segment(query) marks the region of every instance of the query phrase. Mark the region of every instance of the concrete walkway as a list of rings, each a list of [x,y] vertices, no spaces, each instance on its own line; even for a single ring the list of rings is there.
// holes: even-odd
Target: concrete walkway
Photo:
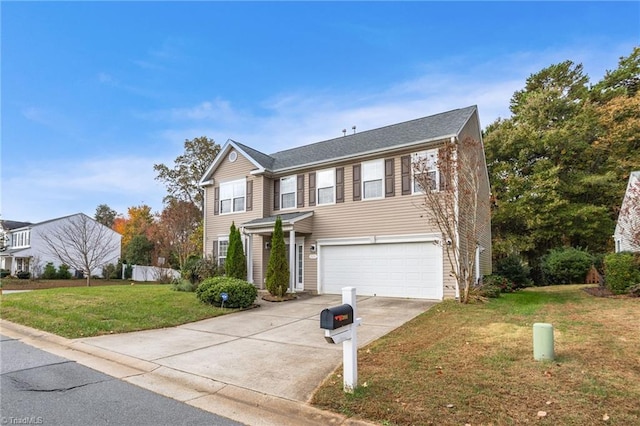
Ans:
[[[341,304],[341,296],[324,295],[318,296],[302,295],[298,300],[278,303],[259,300],[258,308],[171,328],[71,340],[3,321],[1,333],[76,361],[155,392],[246,424],[254,425],[319,424],[366,424],[311,407],[307,402],[317,387],[342,361],[342,346],[327,343],[319,326],[319,315],[324,308]],[[361,347],[384,335],[433,306],[433,301],[358,296],[358,314],[362,319],[362,326],[358,328],[358,342]]]

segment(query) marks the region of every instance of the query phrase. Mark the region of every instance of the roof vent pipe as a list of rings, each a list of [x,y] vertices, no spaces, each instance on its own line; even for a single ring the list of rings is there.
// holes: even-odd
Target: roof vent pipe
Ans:
[[[354,125],[352,126],[353,134],[357,133],[356,132],[356,126]]]
[[[346,136],[346,129],[343,129],[342,132],[343,132],[343,136]]]

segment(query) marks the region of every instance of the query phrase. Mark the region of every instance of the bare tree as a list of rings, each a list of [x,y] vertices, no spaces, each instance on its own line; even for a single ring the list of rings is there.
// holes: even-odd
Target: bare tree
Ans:
[[[415,190],[421,190],[424,194],[424,201],[420,206],[426,213],[427,221],[441,232],[448,262],[451,269],[450,273],[455,279],[456,291],[462,303],[468,303],[470,290],[474,284],[476,264],[476,251],[480,248],[483,235],[487,235],[490,224],[490,212],[488,184],[483,150],[481,142],[469,137],[461,141],[454,139],[445,143],[435,154],[415,155],[412,161]]]
[[[114,253],[119,253],[120,238],[113,238],[114,231],[82,213],[67,218],[58,225],[44,233],[41,236],[49,252],[61,262],[85,273],[88,287],[90,284],[91,271],[114,261]]]

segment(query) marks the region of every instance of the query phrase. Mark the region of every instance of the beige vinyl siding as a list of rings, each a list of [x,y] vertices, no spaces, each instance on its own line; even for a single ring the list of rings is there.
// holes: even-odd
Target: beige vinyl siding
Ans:
[[[395,174],[394,184],[396,196],[378,199],[353,201],[353,164],[361,164],[361,161],[338,164],[334,167],[344,167],[344,203],[308,206],[309,173],[318,169],[305,170],[305,207],[292,211],[313,211],[313,233],[305,237],[304,289],[308,291],[316,292],[318,287],[317,278],[318,259],[309,259],[309,246],[319,239],[350,237],[404,235],[439,233],[438,229],[429,225],[423,216],[425,212],[418,206],[424,201],[421,195],[401,195],[400,162],[401,156],[420,150],[414,149],[387,156],[374,158],[394,158]],[[455,298],[455,282],[450,276],[449,272],[451,268],[445,253],[443,256],[444,298]],[[273,186],[269,183],[270,193],[267,216],[280,214],[279,210],[273,210]]]
[[[232,222],[238,227],[244,223],[262,217],[265,209],[263,195],[265,178],[261,176],[254,176],[249,173],[257,167],[238,152],[237,160],[231,164],[225,157],[213,174],[214,185],[206,187],[206,216],[204,246],[204,255],[211,255],[213,242],[218,240],[221,235],[228,235]],[[243,179],[253,182],[252,210],[241,213],[235,213],[214,215],[214,194],[215,188],[220,186],[221,182]],[[254,283],[261,286],[260,274],[262,273],[263,265],[260,257],[254,257],[253,269]],[[253,242],[254,253],[260,253],[262,249],[262,238],[254,235]]]
[[[487,168],[486,167],[486,161],[483,161],[483,170],[481,171],[480,180],[482,184],[478,195],[485,201],[481,204],[478,220],[479,228],[478,243],[485,249],[480,254],[480,271],[481,275],[487,275],[492,273],[492,256],[490,199],[491,194]],[[479,119],[477,114],[473,114],[461,131],[459,140],[464,140],[464,138],[469,137],[482,142],[482,137],[480,131]],[[483,155],[484,153],[484,145],[483,147]]]

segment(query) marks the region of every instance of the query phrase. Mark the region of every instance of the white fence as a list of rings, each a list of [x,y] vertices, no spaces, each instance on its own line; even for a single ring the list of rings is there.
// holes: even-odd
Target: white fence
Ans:
[[[167,277],[170,279],[176,278],[180,278],[181,275],[179,271],[169,268],[165,268],[150,266],[132,265],[132,280],[137,281],[163,281]]]

